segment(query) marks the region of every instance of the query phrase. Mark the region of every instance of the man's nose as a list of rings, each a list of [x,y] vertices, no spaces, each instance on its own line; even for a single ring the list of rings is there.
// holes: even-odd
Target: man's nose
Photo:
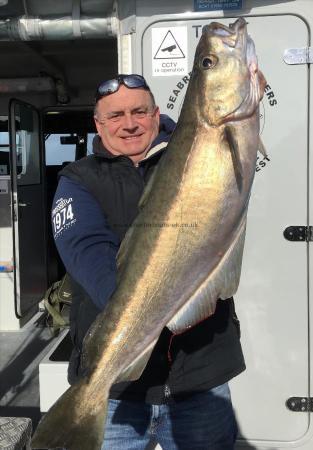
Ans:
[[[126,113],[124,117],[124,129],[126,129],[129,131],[133,131],[137,129],[138,125],[137,125],[135,120],[132,114],[128,113]]]

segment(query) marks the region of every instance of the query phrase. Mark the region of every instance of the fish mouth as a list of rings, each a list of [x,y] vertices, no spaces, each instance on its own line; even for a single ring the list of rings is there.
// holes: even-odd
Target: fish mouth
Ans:
[[[233,28],[232,23],[228,28],[227,26],[217,22],[213,22],[204,27],[204,32],[206,32],[209,34],[224,36],[230,36],[235,34],[236,32]]]
[[[203,34],[207,34],[207,36],[211,36],[220,37],[224,43],[231,47],[236,47],[241,36],[245,40],[247,32],[246,30],[247,26],[247,22],[244,18],[240,17],[233,23],[228,26],[217,22],[211,22],[210,24],[203,27]]]

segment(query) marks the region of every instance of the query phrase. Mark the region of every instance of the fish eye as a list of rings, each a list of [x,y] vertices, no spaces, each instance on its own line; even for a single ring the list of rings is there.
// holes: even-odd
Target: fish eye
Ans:
[[[200,66],[203,69],[212,69],[217,64],[218,60],[216,56],[212,55],[208,55],[204,57],[203,57],[201,61]]]

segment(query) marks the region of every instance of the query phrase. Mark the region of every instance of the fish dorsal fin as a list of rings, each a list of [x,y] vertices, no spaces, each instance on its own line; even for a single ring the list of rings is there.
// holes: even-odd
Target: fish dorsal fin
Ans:
[[[244,243],[245,238],[246,216],[242,222],[240,227],[232,244],[218,265],[203,283],[199,286],[197,290],[188,301],[176,314],[166,326],[176,335],[183,332],[205,319],[214,313],[216,305],[217,299],[226,299],[232,297],[237,290],[239,284]]]
[[[152,189],[156,175],[157,169],[157,167],[156,166],[153,170],[152,174],[151,174],[148,182],[146,185],[142,195],[139,201],[138,206],[139,210],[142,210],[147,201],[148,198]]]
[[[128,252],[129,246],[130,241],[131,243],[131,238],[134,232],[134,227],[130,227],[127,231],[120,245],[116,258],[116,262],[118,271],[121,271],[121,268],[126,258],[126,256]]]
[[[118,377],[115,382],[132,381],[136,380],[140,377],[146,366],[157,341],[158,340],[154,340],[144,351],[144,352],[139,355]]]

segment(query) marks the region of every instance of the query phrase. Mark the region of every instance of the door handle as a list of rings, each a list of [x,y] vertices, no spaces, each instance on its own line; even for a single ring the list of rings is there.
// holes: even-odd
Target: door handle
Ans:
[[[23,207],[29,206],[32,204],[28,203],[20,202],[18,200],[18,203],[14,197],[14,199],[13,204],[15,205],[17,204],[18,206]],[[12,206],[12,203],[10,203],[10,206]]]

